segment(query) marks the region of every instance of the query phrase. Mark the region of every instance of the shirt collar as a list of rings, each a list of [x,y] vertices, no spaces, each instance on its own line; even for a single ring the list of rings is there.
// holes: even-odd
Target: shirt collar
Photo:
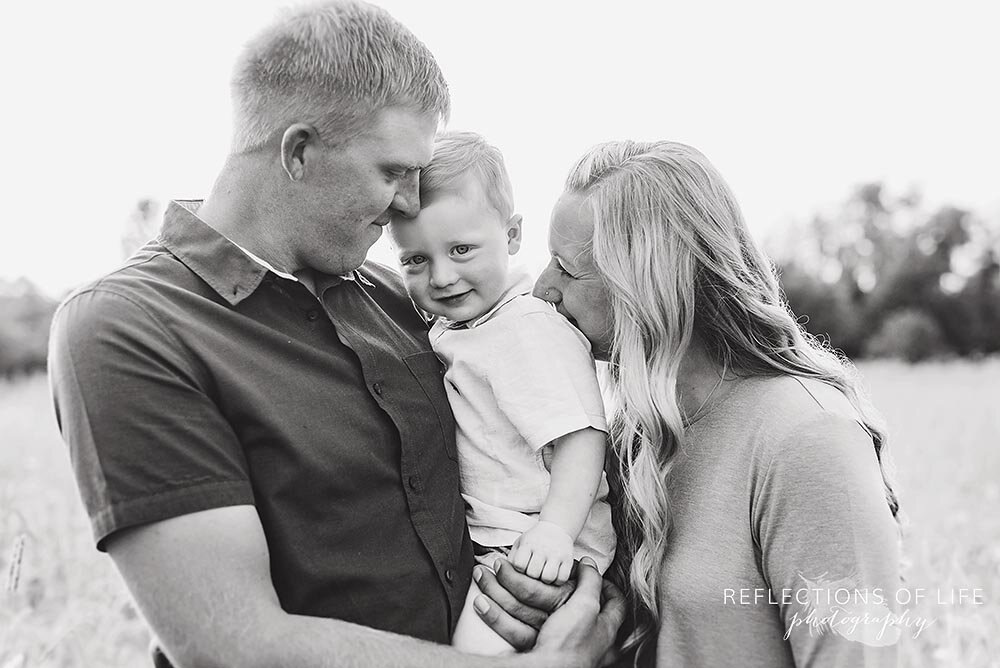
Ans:
[[[202,200],[174,200],[169,203],[164,216],[164,223],[160,238],[163,245],[231,305],[235,306],[255,291],[269,271],[280,277],[301,282],[293,275],[279,271],[265,261],[239,246],[201,220],[196,214]],[[320,295],[327,289],[347,280],[370,283],[355,270],[342,276],[315,273],[313,286],[304,283],[315,295]]]

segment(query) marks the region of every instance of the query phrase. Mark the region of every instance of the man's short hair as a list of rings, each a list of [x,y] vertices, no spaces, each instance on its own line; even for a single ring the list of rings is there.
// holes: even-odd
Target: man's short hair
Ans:
[[[466,178],[474,178],[481,186],[489,205],[505,219],[509,218],[514,212],[512,188],[501,152],[476,133],[468,132],[450,132],[439,134],[435,140],[433,157],[429,165],[422,170],[420,176],[420,199],[422,205],[426,205],[442,194],[458,192]]]
[[[408,29],[381,8],[355,0],[338,0],[288,9],[246,45],[236,63],[231,81],[234,112],[233,153],[247,152],[260,147],[276,133],[299,121],[313,125],[326,142],[336,143],[354,136],[368,126],[374,113],[388,106],[402,106],[447,120],[450,110],[450,99],[446,81],[431,52]]]

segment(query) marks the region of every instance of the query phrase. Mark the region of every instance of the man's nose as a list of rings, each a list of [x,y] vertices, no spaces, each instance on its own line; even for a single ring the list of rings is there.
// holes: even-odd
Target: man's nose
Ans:
[[[420,207],[418,174],[415,170],[414,172],[406,175],[399,183],[394,197],[390,206],[405,217],[412,218],[416,216],[419,212]]]

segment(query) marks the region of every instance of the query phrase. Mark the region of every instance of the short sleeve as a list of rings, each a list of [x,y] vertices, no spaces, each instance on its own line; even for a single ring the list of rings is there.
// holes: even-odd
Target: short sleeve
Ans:
[[[59,428],[67,445],[81,495],[99,549],[104,549],[104,539],[117,530],[216,507],[254,503],[242,450],[231,427],[208,394],[209,381],[175,336],[159,324],[148,308],[124,295],[98,288],[74,295],[59,309],[53,322],[49,356],[49,374]]]
[[[867,613],[872,618],[896,611],[895,598],[899,583],[899,532],[885,498],[883,484],[871,437],[851,418],[825,412],[802,423],[774,449],[762,457],[751,506],[754,536],[759,547],[763,575],[780,607],[780,611],[797,666],[836,665],[867,666],[896,666],[897,651],[891,634],[878,637],[879,623],[852,626],[844,620]],[[820,631],[815,625],[826,618],[831,623]]]
[[[519,315],[503,338],[495,344],[482,361],[488,366],[483,373],[492,390],[499,409],[533,449],[538,449],[562,436],[588,427],[607,432],[603,402],[593,360],[586,340],[558,313],[548,310],[530,312]]]

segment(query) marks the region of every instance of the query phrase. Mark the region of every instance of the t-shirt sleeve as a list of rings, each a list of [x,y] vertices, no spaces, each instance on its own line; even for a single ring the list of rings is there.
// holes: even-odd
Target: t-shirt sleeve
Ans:
[[[887,503],[871,437],[851,418],[825,412],[802,423],[771,452],[762,453],[752,501],[753,532],[760,548],[762,572],[778,604],[797,666],[896,666],[896,628],[880,633],[881,626],[876,620],[853,624],[854,619],[874,620],[898,612],[895,602],[899,579],[899,533]]]
[[[103,551],[105,538],[118,530],[211,508],[254,503],[246,463],[237,437],[209,395],[210,381],[182,345],[148,310],[130,297],[97,288],[74,296],[60,308],[53,321],[49,356],[49,373],[59,428],[67,444],[84,506],[90,517],[97,546]]]
[[[494,394],[498,407],[532,448],[536,450],[564,435],[589,427],[607,432],[603,401],[596,375],[594,360],[585,341],[559,313],[545,311],[522,313],[505,332],[505,336],[494,344],[482,359],[487,368],[484,374]]]

